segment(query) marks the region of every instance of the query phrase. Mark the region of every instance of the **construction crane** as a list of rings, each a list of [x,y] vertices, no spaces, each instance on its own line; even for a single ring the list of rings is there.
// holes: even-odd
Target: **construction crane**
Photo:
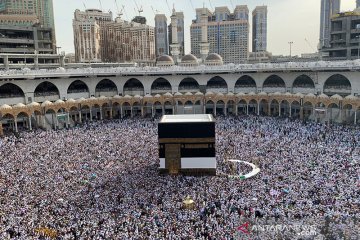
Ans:
[[[117,14],[119,18],[120,16],[120,19],[123,14],[124,6],[123,7],[120,11],[119,8],[117,1],[118,0],[115,0],[116,7],[117,9]]]
[[[194,4],[193,6],[192,0],[189,0],[192,7],[195,12]]]
[[[230,1],[232,8],[233,9],[234,9],[234,5],[232,0],[230,0]]]
[[[315,48],[313,48],[313,47],[307,39],[305,37],[305,40],[309,47],[315,52],[316,52]]]
[[[151,6],[152,12],[153,10],[154,15],[158,14],[160,12],[156,9],[154,10],[153,6]]]
[[[166,1],[166,2],[168,9],[171,15],[172,12],[171,9],[167,0]]]
[[[142,6],[139,8],[137,3],[136,0],[134,0],[137,10],[139,14],[140,17],[141,15],[141,14],[143,11],[143,7]]]
[[[101,12],[103,8],[102,9],[102,5],[101,0],[99,0],[100,8]]]
[[[211,10],[213,10],[213,6],[212,5],[211,0],[209,0],[209,4],[211,8]]]

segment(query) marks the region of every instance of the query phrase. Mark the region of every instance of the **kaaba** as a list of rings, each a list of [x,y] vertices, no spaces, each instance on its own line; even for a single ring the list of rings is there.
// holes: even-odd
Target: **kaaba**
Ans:
[[[192,115],[164,115],[158,124],[159,154],[160,165],[159,169],[161,173],[177,174],[181,173],[187,175],[216,175],[215,139],[215,120],[211,114],[204,114]]]

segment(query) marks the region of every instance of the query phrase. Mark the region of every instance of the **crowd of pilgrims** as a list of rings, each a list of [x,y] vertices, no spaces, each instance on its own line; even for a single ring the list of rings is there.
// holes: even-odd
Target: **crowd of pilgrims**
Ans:
[[[82,126],[61,130],[22,132],[17,136],[9,135],[0,140],[0,239],[36,239],[49,237],[49,230],[53,233],[52,238],[63,239],[124,239],[129,240],[156,239],[210,239],[214,240],[259,239],[347,239],[358,239],[359,233],[360,202],[359,153],[360,128],[355,126],[329,125],[277,118],[250,116],[246,117],[218,117],[216,125],[216,140],[218,176],[178,176],[159,175],[158,166],[157,119],[127,119],[84,123]],[[239,159],[257,164],[261,170],[255,177],[247,179],[236,179],[225,176],[229,169],[228,159]],[[308,235],[288,226],[302,226],[316,226],[316,235]],[[182,202],[189,195],[195,202],[194,209],[185,209]],[[283,229],[254,230],[254,226],[287,226]],[[249,232],[241,229],[244,223]]]

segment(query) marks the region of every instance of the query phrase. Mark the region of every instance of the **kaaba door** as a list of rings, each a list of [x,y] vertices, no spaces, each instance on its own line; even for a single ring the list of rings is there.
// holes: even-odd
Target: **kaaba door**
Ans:
[[[171,174],[178,174],[180,170],[181,166],[181,159],[180,148],[180,144],[165,144],[165,168],[168,169],[170,175]]]

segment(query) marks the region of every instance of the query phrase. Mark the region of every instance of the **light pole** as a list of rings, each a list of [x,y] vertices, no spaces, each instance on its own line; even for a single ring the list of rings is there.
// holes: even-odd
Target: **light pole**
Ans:
[[[290,59],[292,55],[292,44],[295,42],[291,41],[287,43],[290,45]]]

